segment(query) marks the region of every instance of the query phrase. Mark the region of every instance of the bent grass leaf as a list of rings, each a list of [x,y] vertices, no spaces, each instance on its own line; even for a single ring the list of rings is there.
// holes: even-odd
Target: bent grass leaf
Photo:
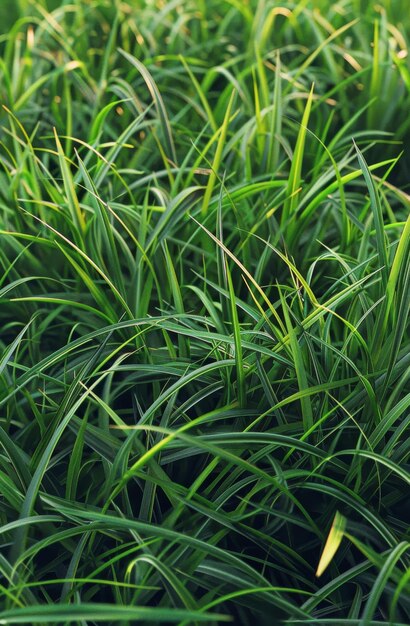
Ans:
[[[177,159],[173,137],[170,123],[164,102],[159,90],[151,74],[143,63],[142,63],[133,56],[121,48],[119,51],[139,72],[143,78],[150,92],[158,114],[166,144],[167,156],[172,159],[173,163],[177,164]]]

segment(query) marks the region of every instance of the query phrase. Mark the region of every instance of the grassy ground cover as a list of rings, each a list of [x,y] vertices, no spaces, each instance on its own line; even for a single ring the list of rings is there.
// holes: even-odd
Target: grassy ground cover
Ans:
[[[201,624],[403,626],[410,623],[409,452],[410,360],[408,323],[410,263],[409,175],[410,67],[407,54],[410,20],[401,0],[387,0],[380,5],[359,0],[282,0],[128,0],[2,1],[0,5],[0,328],[0,624]]]

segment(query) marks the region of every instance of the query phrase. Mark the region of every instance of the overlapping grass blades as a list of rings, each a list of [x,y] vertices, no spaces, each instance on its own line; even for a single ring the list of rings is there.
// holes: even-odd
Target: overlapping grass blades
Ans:
[[[270,624],[404,625],[409,623],[409,376],[410,236],[407,147],[410,86],[407,51],[410,23],[398,0],[391,0],[384,8],[359,1],[243,2],[60,1],[6,2],[0,4],[0,164],[0,530],[0,623],[71,624],[199,623]]]

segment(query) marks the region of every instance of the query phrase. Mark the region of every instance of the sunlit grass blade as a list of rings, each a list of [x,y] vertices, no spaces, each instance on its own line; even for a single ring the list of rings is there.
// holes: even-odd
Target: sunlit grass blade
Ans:
[[[314,86],[312,85],[306,104],[301,122],[296,144],[294,151],[288,180],[287,193],[287,199],[284,205],[281,220],[282,229],[286,226],[289,220],[293,218],[293,214],[298,202],[297,194],[301,184],[301,177],[306,135],[313,98],[313,92]]]
[[[337,512],[334,519],[328,536],[320,558],[316,573],[316,576],[321,576],[333,559],[339,547],[344,535],[344,531],[346,524],[346,519],[338,512]]]
[[[212,170],[207,183],[202,204],[202,215],[206,215],[208,211],[210,202],[216,181],[220,173],[220,168],[223,151],[225,147],[226,140],[232,109],[236,95],[234,90],[232,91],[226,111],[222,126],[218,129],[216,150],[212,165]]]

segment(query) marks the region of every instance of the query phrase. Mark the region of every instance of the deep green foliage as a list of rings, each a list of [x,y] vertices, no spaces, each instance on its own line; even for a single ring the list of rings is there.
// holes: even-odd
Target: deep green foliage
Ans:
[[[76,0],[56,2],[3,0],[0,6],[0,118],[0,525],[0,624],[223,624],[404,625],[410,623],[409,529],[410,284],[409,152],[401,153],[409,139],[410,69],[407,54],[410,20],[400,0],[386,0],[382,6],[358,0],[307,0],[277,3],[272,0]]]

